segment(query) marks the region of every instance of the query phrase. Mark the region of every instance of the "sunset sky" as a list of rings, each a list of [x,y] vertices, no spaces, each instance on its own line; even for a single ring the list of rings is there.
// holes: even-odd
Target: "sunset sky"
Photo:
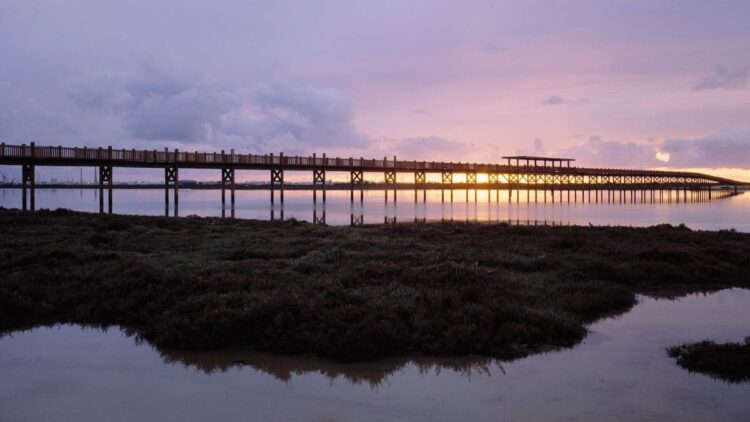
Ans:
[[[5,142],[161,149],[165,147],[204,151],[233,148],[243,152],[379,157],[396,155],[404,159],[496,162],[504,154],[528,153],[575,157],[580,165],[635,167],[697,168],[750,180],[750,1],[297,1],[0,1],[0,140]]]

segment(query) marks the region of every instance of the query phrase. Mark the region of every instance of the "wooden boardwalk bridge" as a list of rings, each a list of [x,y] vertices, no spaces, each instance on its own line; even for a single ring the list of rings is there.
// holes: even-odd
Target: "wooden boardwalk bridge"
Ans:
[[[280,203],[284,201],[285,171],[307,171],[312,173],[312,185],[314,202],[320,189],[324,203],[326,199],[326,172],[344,172],[349,174],[350,199],[354,203],[355,191],[359,191],[359,200],[363,202],[366,173],[383,173],[387,203],[389,190],[393,190],[393,200],[397,201],[397,190],[405,185],[397,183],[397,174],[413,174],[414,182],[407,187],[414,190],[415,203],[420,190],[424,202],[427,188],[441,189],[444,202],[446,189],[451,193],[455,189],[476,189],[551,191],[634,191],[695,190],[705,191],[709,199],[717,188],[733,190],[736,195],[738,187],[747,185],[742,182],[700,173],[672,171],[578,167],[570,165],[573,159],[525,156],[502,157],[504,163],[488,164],[401,160],[394,159],[334,158],[314,155],[306,157],[302,156],[235,154],[234,150],[208,153],[173,150],[147,150],[100,148],[24,145],[9,145],[2,143],[0,147],[0,165],[20,165],[22,169],[22,208],[35,210],[35,166],[87,166],[98,167],[100,212],[104,213],[104,189],[108,192],[108,212],[112,213],[113,168],[120,167],[164,169],[165,213],[169,213],[169,191],[173,191],[175,216],[179,213],[179,169],[218,169],[221,175],[222,209],[226,208],[226,190],[230,192],[230,206],[234,211],[235,197],[235,172],[239,170],[264,170],[269,172],[272,204],[278,189]],[[440,184],[427,183],[427,174],[440,174]],[[454,183],[455,174],[464,174],[464,183]],[[477,174],[485,174],[487,182],[478,184]]]

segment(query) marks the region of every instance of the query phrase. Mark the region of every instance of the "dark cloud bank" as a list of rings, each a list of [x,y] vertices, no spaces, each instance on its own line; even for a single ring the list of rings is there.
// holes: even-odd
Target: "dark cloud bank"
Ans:
[[[217,84],[195,76],[145,67],[137,71],[98,73],[81,77],[69,82],[66,90],[69,101],[85,112],[110,120],[134,140],[169,142],[184,144],[234,145],[255,150],[283,149],[288,152],[299,152],[318,147],[367,148],[372,140],[355,128],[353,106],[340,91],[278,81],[264,83],[245,89]]]
[[[62,83],[63,98],[54,107],[55,111],[41,116],[39,112],[30,113],[28,108],[22,109],[6,121],[0,118],[0,129],[6,142],[29,142],[26,132],[14,132],[13,128],[35,127],[30,120],[70,121],[70,127],[55,134],[36,134],[51,142],[74,143],[78,145],[112,145],[145,148],[162,148],[166,146],[184,149],[207,149],[230,148],[263,153],[281,151],[288,154],[309,154],[316,151],[361,156],[397,155],[404,159],[441,159],[447,156],[458,160],[465,158],[469,145],[436,136],[416,137],[404,139],[373,139],[356,128],[354,106],[341,91],[286,81],[269,81],[244,87],[217,83],[195,74],[147,64],[132,69],[97,71],[66,80]]]
[[[450,154],[458,160],[465,155],[469,145],[435,136],[419,137],[395,140],[374,140],[357,129],[354,123],[354,106],[340,91],[281,81],[266,82],[244,89],[217,84],[196,76],[145,66],[137,71],[101,72],[78,78],[69,82],[66,88],[68,100],[84,112],[110,120],[129,137],[137,141],[151,141],[161,147],[165,142],[178,144],[189,149],[192,145],[227,146],[263,152],[280,151],[291,154],[334,150],[348,152],[353,155],[378,153],[395,154],[404,159],[438,159]]]
[[[187,143],[204,142],[210,140],[214,132],[222,129],[222,117],[232,112],[241,104],[241,99],[235,91],[196,80],[190,76],[164,72],[156,69],[146,68],[138,72],[129,71],[105,73],[101,72],[74,79],[67,85],[67,97],[71,102],[85,111],[118,121],[129,136],[141,140],[166,140]]]

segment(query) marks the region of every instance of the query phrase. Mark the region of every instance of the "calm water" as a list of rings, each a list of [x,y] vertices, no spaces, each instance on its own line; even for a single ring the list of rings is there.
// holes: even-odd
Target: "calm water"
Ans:
[[[323,220],[328,224],[341,225],[360,221],[366,224],[395,220],[400,222],[449,220],[458,221],[502,221],[521,224],[577,224],[646,226],[663,223],[678,224],[683,223],[694,229],[729,229],[750,232],[750,195],[744,194],[717,199],[720,193],[715,193],[712,202],[690,194],[686,203],[683,194],[652,198],[649,193],[645,197],[613,194],[609,200],[605,192],[599,193],[599,203],[596,203],[596,193],[591,193],[591,203],[586,193],[571,193],[570,203],[566,192],[555,192],[554,204],[549,192],[545,204],[542,191],[536,194],[524,191],[514,193],[511,199],[507,191],[500,192],[498,201],[495,192],[478,191],[474,202],[474,191],[455,190],[452,204],[446,190],[446,203],[442,203],[440,190],[428,191],[426,203],[421,198],[415,205],[413,191],[403,190],[398,192],[398,202],[394,205],[391,191],[387,205],[382,191],[366,191],[363,206],[357,201],[351,206],[349,191],[328,191],[326,206],[322,205],[319,191],[317,207],[313,207],[312,191],[286,191],[283,209],[277,201],[275,208],[271,206],[269,191],[236,191],[235,216],[239,218],[266,219],[293,218],[306,221]],[[97,190],[57,189],[37,189],[36,208],[66,208],[82,211],[97,212],[99,203]],[[114,213],[164,215],[164,191],[151,189],[113,191]],[[220,190],[199,190],[181,189],[179,215],[222,216]],[[0,207],[19,208],[21,203],[21,191],[16,189],[0,189]]]
[[[750,412],[750,384],[730,384],[679,369],[663,350],[672,344],[709,338],[719,341],[737,341],[750,334],[750,291],[734,289],[706,295],[691,295],[675,301],[643,298],[627,315],[594,323],[586,340],[575,348],[504,363],[479,359],[445,360],[386,360],[364,364],[339,364],[307,358],[277,357],[237,350],[220,353],[161,353],[147,344],[139,344],[116,328],[105,331],[69,326],[36,329],[0,339],[0,421],[84,421],[303,420],[326,421],[367,420],[619,420],[746,420]]]

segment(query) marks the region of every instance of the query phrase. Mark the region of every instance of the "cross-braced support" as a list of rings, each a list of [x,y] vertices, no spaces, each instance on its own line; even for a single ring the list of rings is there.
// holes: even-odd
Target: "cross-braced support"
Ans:
[[[277,159],[274,158],[273,154],[270,155],[270,162],[273,164],[278,164],[278,168],[272,168],[270,171],[271,180],[270,181],[270,189],[272,209],[275,202],[275,189],[277,184],[279,186],[280,194],[280,202],[282,205],[282,221],[283,219],[284,189],[284,167],[285,161],[283,153],[280,153]]]
[[[228,184],[230,191],[230,214],[233,219],[235,215],[235,172],[234,168],[221,168],[221,184],[222,206],[222,217],[226,217],[226,190]]]
[[[423,193],[423,202],[426,202],[426,173],[423,171],[418,171],[414,173],[414,181],[415,185],[414,194],[414,202],[416,203],[418,199],[418,187],[421,185]]]
[[[22,208],[25,212],[27,209],[27,185],[29,189],[29,209],[34,212],[35,208],[35,168],[34,164],[30,163],[22,164]]]
[[[466,197],[465,199],[467,203],[469,200],[468,196],[469,189],[469,185],[476,185],[477,181],[477,176],[476,172],[470,172],[466,173]],[[475,187],[474,191],[474,195],[475,203],[477,200],[477,191]]]
[[[441,179],[442,180],[441,189],[441,202],[444,202],[445,198],[444,197],[444,188],[445,184],[449,184],[450,186],[451,198],[451,202],[453,202],[453,173],[451,172],[447,172],[443,171]]]
[[[271,169],[271,202],[273,205],[275,201],[274,192],[275,186],[278,184],[280,188],[280,201],[283,206],[284,200],[284,170],[281,168],[277,169]]]
[[[108,213],[112,215],[113,205],[112,169],[111,165],[100,165],[99,168],[99,212],[104,214],[104,187],[105,183],[107,184],[108,194]]]
[[[165,167],[165,216],[169,216],[169,194],[170,184],[174,190],[174,216],[177,217],[178,215],[179,197],[179,187],[178,168],[175,164],[175,166]]]
[[[354,203],[354,192],[355,184],[358,184],[360,189],[360,202],[363,202],[363,185],[364,181],[363,176],[363,170],[351,170],[350,173],[350,203]]]
[[[364,220],[363,218],[363,214],[361,213],[358,215],[353,214],[355,213],[351,213],[350,216],[350,224],[351,226],[362,225]]]
[[[313,194],[314,202],[318,201],[317,200],[317,185],[322,185],[322,194],[323,202],[326,203],[326,177],[325,170],[313,170]]]
[[[391,170],[386,170],[384,173],[384,178],[386,187],[385,190],[385,202],[389,201],[388,200],[388,185],[394,185],[394,202],[398,201],[397,200],[396,177],[396,172]]]
[[[488,199],[488,203],[492,201],[492,199],[491,192],[493,187],[498,188],[499,188],[499,174],[495,173],[488,173],[487,194]],[[497,189],[497,195],[499,198],[499,189]]]
[[[326,225],[326,213],[325,206],[324,206],[321,213],[318,213],[317,207],[313,207],[313,223],[316,224]]]

